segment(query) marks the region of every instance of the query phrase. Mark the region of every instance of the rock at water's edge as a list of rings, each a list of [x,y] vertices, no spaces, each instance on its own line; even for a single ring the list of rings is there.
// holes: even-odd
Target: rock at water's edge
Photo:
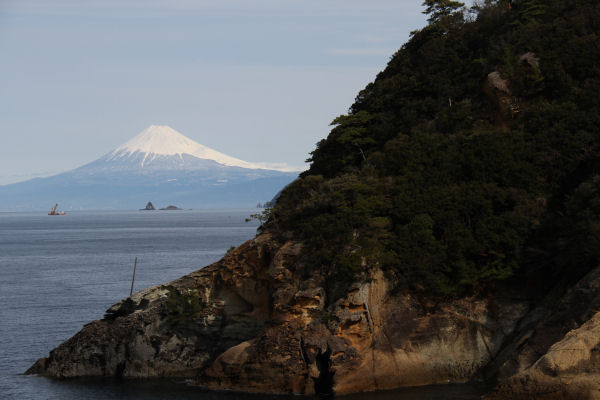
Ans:
[[[27,372],[62,378],[81,376],[158,377],[192,377],[199,386],[215,389],[229,389],[250,392],[312,394],[315,390],[340,394],[410,386],[469,381],[500,351],[502,343],[528,309],[524,302],[498,299],[491,308],[488,299],[465,298],[438,305],[426,304],[410,294],[390,295],[391,284],[381,270],[374,268],[368,281],[354,284],[345,296],[329,305],[325,289],[325,277],[316,272],[308,279],[295,272],[302,267],[297,262],[303,246],[292,241],[280,246],[265,233],[231,252],[219,262],[167,284],[147,289],[112,306],[103,319],[86,325],[81,331],[52,351],[47,359],[41,359]]]
[[[161,210],[182,210],[182,209],[178,207],[173,205],[169,205],[169,206],[162,208],[159,209]]]
[[[139,210],[145,211],[143,210],[156,210],[156,209],[152,203],[152,202],[149,201],[146,205],[145,208]]]

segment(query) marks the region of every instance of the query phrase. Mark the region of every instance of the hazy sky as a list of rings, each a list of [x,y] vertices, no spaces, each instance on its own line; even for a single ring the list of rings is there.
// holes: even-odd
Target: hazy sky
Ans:
[[[168,125],[198,142],[235,157],[254,162],[280,162],[301,166],[317,141],[328,135],[330,122],[348,109],[357,93],[383,69],[390,57],[409,38],[409,32],[426,24],[419,0],[57,0],[0,0],[0,184],[23,180],[39,174],[50,174],[72,169],[95,159],[112,150],[152,124]]]

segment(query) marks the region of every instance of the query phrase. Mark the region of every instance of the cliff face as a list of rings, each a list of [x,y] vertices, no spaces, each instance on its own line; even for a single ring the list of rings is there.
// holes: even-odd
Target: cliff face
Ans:
[[[249,392],[311,394],[317,392],[338,394],[453,382],[466,382],[498,375],[501,383],[487,398],[595,399],[600,389],[600,312],[600,267],[586,276],[559,300],[531,308],[528,301],[509,295],[484,298],[461,298],[438,305],[409,294],[394,294],[390,280],[378,268],[372,269],[370,278],[352,285],[344,297],[333,302],[327,299],[323,276],[302,277],[297,259],[303,250],[300,244],[292,242],[279,246],[266,233],[244,244],[217,263],[167,284],[147,289],[112,306],[103,319],[87,324],[80,332],[34,364],[27,372],[58,378],[96,376],[140,378],[165,377],[185,377],[206,388],[239,390]]]
[[[500,384],[485,399],[503,399],[507,398],[520,399],[600,399],[600,268],[596,268],[571,288],[557,301],[549,301],[533,310],[518,326],[519,335],[506,344],[503,354],[496,361]]]
[[[391,285],[382,272],[375,269],[367,281],[353,284],[346,296],[328,305],[322,277],[314,276],[304,282],[293,275],[294,259],[301,250],[300,246],[289,243],[275,251],[267,267],[273,283],[271,317],[266,328],[255,337],[232,347],[219,355],[200,375],[197,383],[215,389],[234,389],[246,391],[304,393],[333,391],[338,394],[427,384],[468,381],[497,353],[504,336],[513,330],[518,318],[526,309],[526,305],[518,302],[508,302],[500,305],[495,313],[491,312],[487,300],[463,299],[439,306],[423,304],[409,295],[390,296]]]
[[[110,307],[104,319],[88,324],[78,333],[35,364],[26,372],[61,378],[81,376],[158,377],[192,377],[198,385],[215,389],[231,389],[252,392],[311,394],[315,392],[347,393],[428,384],[469,381],[500,352],[504,339],[514,331],[518,321],[529,310],[524,301],[465,298],[440,305],[423,303],[410,295],[391,295],[391,283],[380,270],[373,268],[370,279],[353,284],[346,296],[332,303],[326,298],[323,276],[300,277],[296,260],[303,247],[294,241],[279,246],[264,233],[232,252],[219,262],[167,284],[142,291]]]
[[[107,310],[104,319],[87,324],[79,333],[51,352],[50,357],[39,360],[28,372],[61,378],[80,376],[167,377],[191,377],[207,365],[214,357],[232,346],[256,336],[269,317],[269,302],[268,281],[263,263],[262,248],[259,241],[254,244],[249,243],[239,248],[236,253],[218,263],[183,277],[169,284],[146,289],[114,305]],[[236,256],[244,253],[244,262],[237,262]]]

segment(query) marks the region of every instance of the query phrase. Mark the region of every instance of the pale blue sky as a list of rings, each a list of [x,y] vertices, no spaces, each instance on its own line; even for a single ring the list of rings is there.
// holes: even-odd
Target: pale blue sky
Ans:
[[[301,166],[316,142],[328,134],[330,122],[338,115],[346,112],[357,93],[383,69],[390,57],[409,38],[409,32],[426,24],[420,0],[105,0],[0,0],[0,184],[18,181],[40,174],[59,173],[92,161],[115,148],[152,124],[168,125],[194,140],[222,152],[251,162],[280,162]]]

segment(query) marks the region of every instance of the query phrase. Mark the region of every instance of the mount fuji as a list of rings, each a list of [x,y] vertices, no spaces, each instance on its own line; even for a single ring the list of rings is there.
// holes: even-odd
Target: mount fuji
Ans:
[[[198,143],[169,127],[152,125],[113,151],[90,163],[70,171],[46,178],[37,178],[23,182],[0,186],[0,210],[11,211],[45,210],[58,201],[62,209],[139,209],[149,201],[162,207],[173,204],[185,208],[205,208],[254,207],[257,203],[270,200],[286,185],[297,177],[299,171],[279,164],[252,163],[229,156]]]

